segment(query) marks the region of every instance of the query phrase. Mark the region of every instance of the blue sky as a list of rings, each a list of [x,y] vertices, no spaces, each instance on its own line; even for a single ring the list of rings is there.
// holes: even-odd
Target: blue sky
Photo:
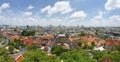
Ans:
[[[42,26],[53,25],[57,26],[55,25],[75,26],[77,25],[94,26],[120,26],[120,0],[0,0],[0,24],[18,25],[38,25]]]

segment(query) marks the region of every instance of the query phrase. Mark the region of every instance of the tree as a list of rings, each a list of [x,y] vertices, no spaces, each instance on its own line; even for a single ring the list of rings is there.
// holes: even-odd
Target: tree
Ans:
[[[93,50],[92,49],[94,48],[95,44],[93,41],[91,44],[91,46],[89,46],[89,49]]]
[[[9,46],[9,50],[10,54],[11,54],[15,53],[12,51],[14,51],[14,47],[13,46]]]
[[[80,34],[80,36],[85,36],[86,34],[82,31]]]
[[[89,47],[87,43],[89,41],[84,41],[84,47],[83,45],[82,49],[89,49]]]
[[[0,62],[15,62],[12,60],[14,59],[9,56],[9,51],[3,47],[1,48],[0,49]]]
[[[120,62],[120,52],[118,51],[112,51],[109,55],[108,53],[108,57],[114,61],[112,62]]]
[[[27,50],[33,50],[37,49],[37,46],[35,45],[31,45],[33,46],[27,46]]]
[[[79,47],[82,47],[82,41],[78,41],[78,43],[77,43]]]
[[[24,59],[20,62],[60,62],[60,60],[56,57],[51,57],[47,56],[46,52],[41,51],[38,49],[34,49],[36,50],[31,50],[27,51],[24,55]]]
[[[65,62],[96,62],[94,59],[90,58],[88,54],[87,55],[87,51],[83,50],[71,50],[73,51],[65,52],[60,56],[60,60],[61,59]]]
[[[14,42],[14,47],[18,49],[19,49],[19,46],[23,46],[22,41],[19,39],[15,39]]]
[[[119,52],[120,50],[120,43],[116,48]]]
[[[35,31],[33,30],[23,30],[22,33],[23,36],[34,36],[35,35]]]
[[[93,42],[92,41],[91,46],[95,46],[95,43]]]
[[[9,41],[9,46],[11,46],[17,49],[19,49],[19,46],[25,47],[25,46],[20,39],[16,39],[13,41]]]
[[[104,53],[102,51],[96,50],[98,51],[93,51],[93,59],[95,59],[99,61],[103,56],[104,58]]]
[[[53,54],[59,55],[63,53],[64,52],[66,51],[61,47],[63,46],[56,46],[52,48],[51,51]]]

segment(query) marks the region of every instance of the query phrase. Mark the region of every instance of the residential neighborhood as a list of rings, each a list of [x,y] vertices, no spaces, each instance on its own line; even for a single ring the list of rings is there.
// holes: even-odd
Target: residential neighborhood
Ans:
[[[118,27],[86,27],[82,26],[78,27],[78,26],[73,27],[69,27],[61,26],[62,27],[56,26],[58,27],[52,26],[50,30],[49,27],[36,26],[35,25],[33,29],[33,26],[21,26],[25,28],[18,27],[10,27],[6,25],[2,25],[0,29],[0,48],[5,48],[9,53],[8,55],[14,60],[12,61],[21,62],[23,59],[23,62],[24,62],[25,57],[24,59],[25,54],[31,50],[38,49],[40,51],[46,52],[44,53],[49,55],[48,56],[55,57],[60,55],[64,52],[73,51],[71,50],[78,49],[83,50],[87,50],[88,53],[87,53],[90,57],[94,58],[94,51],[99,51],[103,53],[105,53],[102,51],[114,51],[118,49],[116,48],[120,48],[120,28]],[[60,50],[56,51],[55,48],[60,48],[60,46],[63,50],[63,52],[59,51]],[[108,58],[111,62],[112,61],[108,56],[107,59],[103,59],[103,62],[105,62],[107,60],[108,60],[107,62],[109,62]],[[64,62],[64,61],[62,58],[61,60]],[[100,58],[102,58],[101,56]]]

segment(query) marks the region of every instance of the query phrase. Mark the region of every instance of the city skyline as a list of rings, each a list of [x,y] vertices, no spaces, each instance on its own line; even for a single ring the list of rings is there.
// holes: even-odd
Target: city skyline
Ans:
[[[1,0],[0,3],[0,24],[15,25],[38,25],[42,26],[53,25],[57,26],[55,25],[75,26],[77,25],[92,26],[120,26],[120,0]]]

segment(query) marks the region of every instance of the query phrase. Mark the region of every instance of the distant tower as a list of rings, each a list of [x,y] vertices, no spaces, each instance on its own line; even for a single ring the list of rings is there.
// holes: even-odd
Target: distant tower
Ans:
[[[81,28],[84,29],[84,25],[81,25]]]
[[[29,29],[29,25],[27,25],[27,29]]]

